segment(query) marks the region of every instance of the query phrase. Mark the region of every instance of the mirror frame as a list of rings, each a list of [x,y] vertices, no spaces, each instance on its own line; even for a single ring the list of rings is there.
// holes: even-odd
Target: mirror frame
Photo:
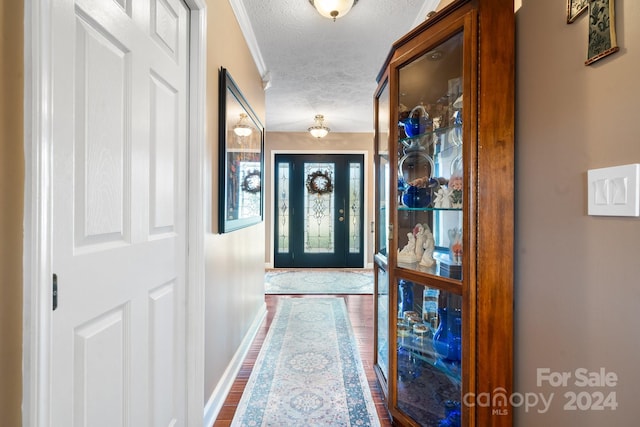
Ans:
[[[227,69],[220,67],[219,80],[219,172],[218,229],[219,233],[227,233],[259,223],[263,221],[264,207],[264,128],[257,116],[230,75]],[[239,216],[239,196],[245,191],[259,194],[259,213],[246,216]],[[234,126],[239,120],[240,114],[247,114],[246,123],[253,128],[252,134],[246,137],[235,136],[234,131]],[[259,170],[252,170],[243,177],[239,175],[243,172],[238,167],[240,162],[236,157],[248,155],[255,162],[259,162]],[[256,171],[259,175],[258,189],[255,186],[255,181]],[[243,149],[242,144],[247,144]]]

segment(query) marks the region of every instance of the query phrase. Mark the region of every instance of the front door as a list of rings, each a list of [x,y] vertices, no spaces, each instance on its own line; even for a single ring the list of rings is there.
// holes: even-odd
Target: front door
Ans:
[[[148,0],[128,1],[62,0],[52,2],[52,79],[53,214],[52,267],[58,291],[57,304],[52,314],[51,347],[50,426],[185,426],[186,365],[185,332],[186,225],[188,81],[188,10],[181,0]]]
[[[363,241],[363,155],[296,155],[288,154],[275,156],[276,196],[274,218],[275,245],[274,250],[274,266],[278,268],[289,267],[333,267],[337,268],[352,267],[363,267],[364,260]]]

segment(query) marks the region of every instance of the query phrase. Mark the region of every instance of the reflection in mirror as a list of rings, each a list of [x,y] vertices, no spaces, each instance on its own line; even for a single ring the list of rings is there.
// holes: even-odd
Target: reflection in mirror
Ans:
[[[222,68],[220,72],[220,122],[219,137],[220,149],[219,176],[220,180],[219,191],[219,231],[223,233],[239,229],[262,221],[263,213],[263,138],[264,130],[259,120],[226,69]]]

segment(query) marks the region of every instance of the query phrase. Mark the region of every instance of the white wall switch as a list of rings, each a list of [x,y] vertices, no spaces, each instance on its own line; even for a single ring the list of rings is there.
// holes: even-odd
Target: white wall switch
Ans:
[[[598,179],[593,183],[595,184],[594,191],[595,191],[594,195],[595,199],[594,198],[594,203],[598,205],[607,205],[609,200],[608,191],[609,186],[608,183],[608,179]]]
[[[640,164],[631,164],[627,165],[588,170],[587,176],[588,184],[588,215],[616,216],[640,216]]]

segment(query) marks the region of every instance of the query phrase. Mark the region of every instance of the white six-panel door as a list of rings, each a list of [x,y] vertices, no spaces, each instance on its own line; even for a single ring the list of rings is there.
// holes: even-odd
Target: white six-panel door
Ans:
[[[185,350],[186,204],[188,84],[188,10],[181,0],[52,0],[52,80],[53,214],[52,269],[58,280],[58,306],[52,313],[50,426],[175,426],[185,424],[186,367]]]

